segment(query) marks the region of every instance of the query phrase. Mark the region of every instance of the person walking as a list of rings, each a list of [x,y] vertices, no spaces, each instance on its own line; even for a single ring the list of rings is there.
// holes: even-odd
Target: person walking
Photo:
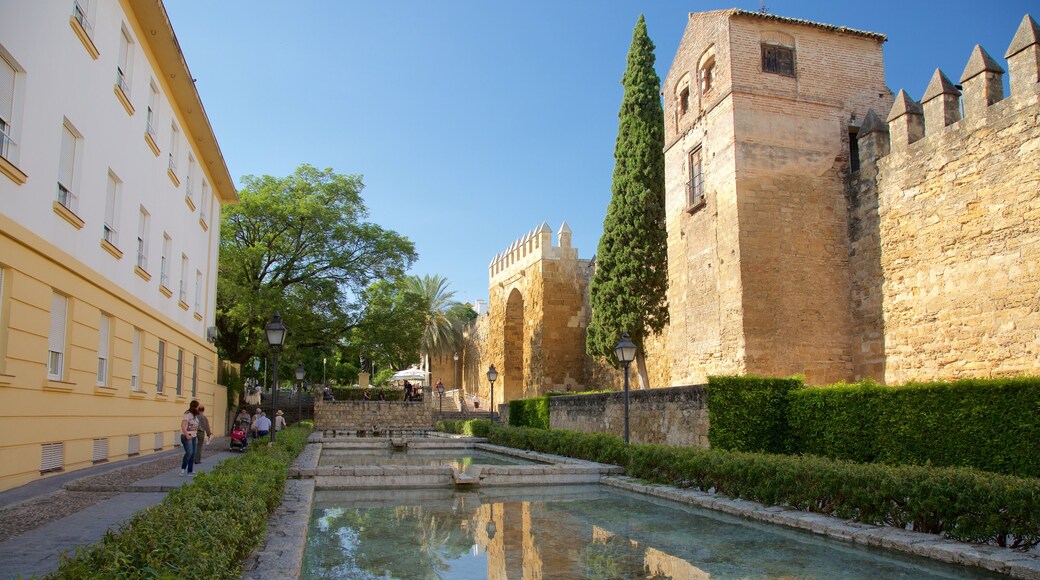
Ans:
[[[270,420],[262,410],[259,417],[254,421],[254,426],[256,430],[256,437],[259,438],[267,437],[270,433],[272,424]]]
[[[286,428],[286,421],[282,410],[277,410],[274,422],[274,431],[279,432]]]
[[[197,417],[198,413],[199,401],[192,400],[187,411],[183,414],[181,424],[181,443],[184,450],[180,473],[181,476],[194,476],[193,463],[193,459],[197,441],[197,435],[199,424]]]
[[[257,407],[252,417],[250,425],[250,432],[251,440],[255,440],[259,437],[257,427],[258,421],[263,414],[262,408]]]
[[[198,407],[198,412],[197,419],[199,424],[197,441],[194,456],[194,464],[199,465],[202,459],[202,449],[204,445],[208,444],[212,437],[212,433],[208,417],[204,414],[205,408],[201,403]]]

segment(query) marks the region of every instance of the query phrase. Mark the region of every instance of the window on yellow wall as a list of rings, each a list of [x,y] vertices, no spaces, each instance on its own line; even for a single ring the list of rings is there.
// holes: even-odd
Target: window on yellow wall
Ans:
[[[192,398],[196,398],[198,395],[198,356],[193,354],[192,375]]]
[[[64,376],[64,358],[66,342],[66,333],[68,298],[60,294],[53,292],[48,339],[48,378],[54,380],[62,380]]]
[[[108,386],[109,362],[109,348],[111,332],[111,317],[102,313],[99,324],[99,338],[96,385],[101,386]]]
[[[132,362],[130,382],[132,391],[141,391],[139,378],[140,374],[140,359],[142,339],[142,330],[135,328],[133,332],[132,355]]]
[[[183,367],[184,353],[183,349],[178,349],[176,376],[176,396],[182,396],[183,376]]]
[[[156,387],[158,394],[162,394],[164,387],[165,357],[165,349],[166,345],[164,341],[160,340],[158,344],[157,371]]]

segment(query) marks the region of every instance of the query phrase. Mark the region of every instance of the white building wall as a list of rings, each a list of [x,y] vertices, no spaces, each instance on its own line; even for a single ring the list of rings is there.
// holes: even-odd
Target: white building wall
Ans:
[[[93,41],[100,55],[94,60],[69,24],[74,0],[48,0],[44,1],[0,0],[0,50],[18,69],[13,138],[18,142],[17,166],[29,177],[24,185],[0,178],[0,211],[138,297],[197,336],[204,337],[206,328],[214,324],[214,314],[220,206],[203,158],[192,145],[193,139],[146,45],[148,37],[117,0],[93,0]],[[66,118],[82,137],[77,151],[75,189],[79,199],[76,213],[85,223],[79,230],[52,210],[56,195],[62,126]],[[119,260],[101,247],[109,170],[123,182],[117,220],[117,246],[124,254]],[[134,44],[130,49],[129,100],[135,110],[131,116],[114,92],[122,27],[126,27]],[[141,205],[150,213],[148,281],[135,274],[138,216]],[[151,82],[160,92],[155,141],[161,151],[157,157],[144,139]],[[164,231],[172,238],[169,290],[174,292],[169,298],[159,292],[161,255]],[[180,137],[176,162],[179,187],[167,175],[172,122],[177,125]],[[195,157],[194,211],[185,200],[189,151]],[[187,280],[187,311],[178,306],[182,254],[189,257]],[[195,319],[195,270],[203,272],[202,320]],[[207,203],[208,230],[199,224],[201,203]],[[209,200],[201,200],[203,177],[209,184]]]

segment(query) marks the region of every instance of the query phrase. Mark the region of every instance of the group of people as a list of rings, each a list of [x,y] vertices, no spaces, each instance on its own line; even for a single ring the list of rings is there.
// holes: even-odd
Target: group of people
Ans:
[[[212,440],[213,434],[209,421],[205,414],[205,407],[197,400],[192,400],[182,417],[180,432],[181,444],[184,450],[180,472],[182,476],[194,476],[194,465],[200,464],[202,460],[202,448]],[[243,425],[247,432],[251,433],[253,440],[269,436],[272,426],[275,431],[282,431],[286,426],[283,411],[278,410],[273,423],[263,410],[257,406],[255,414],[251,416],[247,408],[243,407],[236,418],[236,424]]]
[[[276,431],[281,431],[286,427],[286,423],[283,411],[279,410],[275,412],[275,418],[273,422],[260,407],[256,408],[254,414],[250,415],[248,408],[243,407],[240,411],[235,420],[236,425],[241,427],[248,433],[253,441],[270,435],[272,428]]]
[[[404,400],[407,401],[422,401],[422,386],[413,386],[408,380],[404,380],[404,393],[405,391]]]
[[[205,415],[205,407],[197,400],[192,400],[187,411],[182,416],[180,437],[182,446],[184,450],[180,472],[181,476],[194,476],[194,465],[200,464],[202,459],[202,447],[212,439],[212,431],[208,419]]]

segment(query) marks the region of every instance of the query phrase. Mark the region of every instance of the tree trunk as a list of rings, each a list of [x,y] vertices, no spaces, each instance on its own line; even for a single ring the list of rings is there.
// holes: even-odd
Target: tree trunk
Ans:
[[[639,389],[644,390],[649,388],[649,381],[645,358],[643,352],[637,350],[636,357],[636,361],[637,373],[639,381]]]

